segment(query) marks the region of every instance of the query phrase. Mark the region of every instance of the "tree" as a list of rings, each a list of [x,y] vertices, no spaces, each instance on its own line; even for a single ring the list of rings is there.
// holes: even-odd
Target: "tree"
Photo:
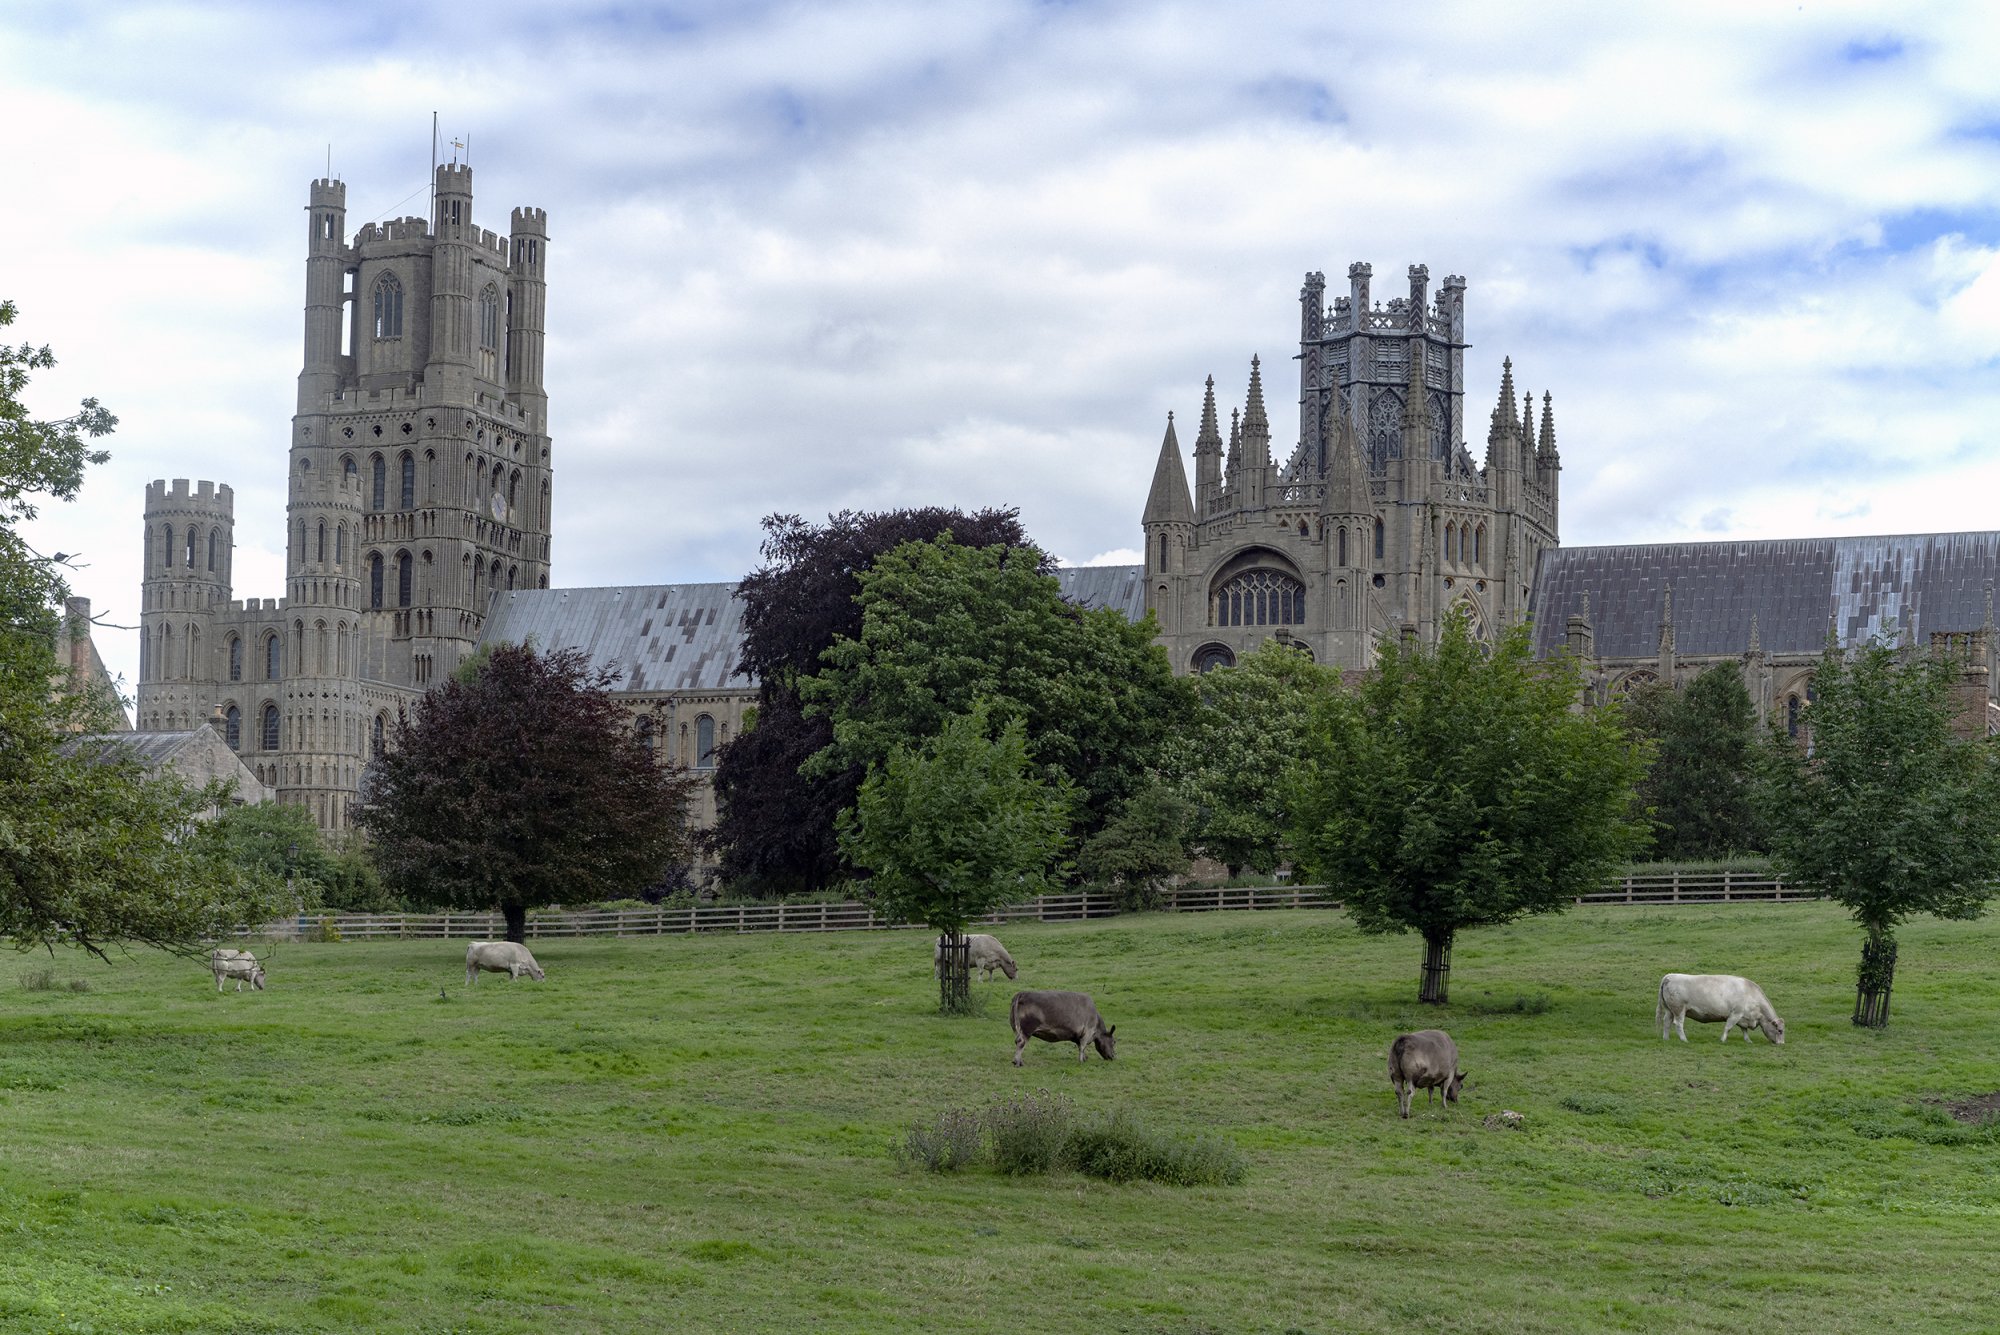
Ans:
[[[1151,783],[1125,802],[1079,852],[1076,863],[1083,878],[1119,887],[1128,905],[1151,906],[1153,891],[1168,878],[1184,873],[1190,865],[1189,839],[1196,808],[1162,783]]]
[[[908,543],[879,557],[860,578],[860,634],[839,639],[824,653],[818,671],[798,683],[808,710],[831,719],[833,739],[803,770],[811,779],[878,765],[898,746],[915,745],[939,733],[947,719],[983,700],[996,723],[1022,722],[1032,759],[1077,789],[1081,832],[1093,835],[1122,803],[1145,786],[1166,738],[1188,711],[1192,688],[1173,677],[1150,617],[1135,625],[1114,609],[1085,609],[1066,602],[1040,551],[1030,546],[965,547],[944,533],[932,541]]]
[[[34,517],[43,499],[74,500],[89,466],[109,457],[88,443],[109,433],[117,420],[91,398],[75,414],[55,421],[34,419],[21,399],[33,373],[56,364],[48,347],[0,345],[0,931],[22,950],[66,940],[101,957],[116,943],[140,943],[190,953],[201,938],[225,932],[237,924],[265,922],[279,910],[281,887],[236,866],[224,853],[217,831],[199,817],[220,799],[220,788],[196,789],[168,774],[153,773],[116,746],[64,752],[63,738],[108,727],[115,703],[92,693],[70,675],[56,655],[59,610],[66,594],[57,557],[42,557],[22,538],[18,525]],[[0,301],[0,328],[14,323],[16,306]]]
[[[871,872],[870,889],[879,907],[896,917],[924,922],[940,933],[941,1008],[948,1012],[964,1010],[970,994],[964,931],[974,919],[1039,891],[1066,838],[1071,796],[1062,785],[1043,784],[1029,759],[1024,724],[1015,718],[993,735],[988,709],[979,701],[970,712],[947,719],[938,732],[921,743],[897,745],[862,785],[854,810],[840,814],[841,849],[856,865]]]
[[[1682,690],[1661,686],[1645,688],[1628,702],[1627,718],[1636,733],[1653,743],[1653,760],[1637,792],[1656,825],[1655,848],[1659,857],[1684,860],[1712,859],[1762,849],[1764,839],[1754,797],[1757,742],[1755,713],[1738,664],[1726,661],[1706,669]]]
[[[1847,908],[1866,933],[1858,979],[1855,1024],[1886,1027],[1896,959],[1895,928],[1920,912],[1947,919],[1970,919],[1982,914],[2000,876],[2000,757],[1989,740],[1955,736],[1953,696],[1963,665],[1940,653],[1903,650],[1879,639],[1845,654],[1830,645],[1814,675],[1815,697],[1806,714],[1809,747],[1802,747],[1775,724],[1762,752],[1763,796],[1768,816],[1773,864],[1785,879],[1813,887]]]
[[[1338,688],[1339,673],[1315,664],[1309,656],[1274,638],[1243,658],[1236,667],[1214,670],[1199,678],[1199,701],[1186,725],[1168,738],[1161,766],[1177,792],[1195,807],[1191,838],[1207,855],[1222,862],[1233,876],[1243,867],[1269,873],[1288,859],[1288,771],[1305,749],[1313,703]]]
[[[391,912],[403,906],[388,890],[357,840],[331,846],[305,808],[277,802],[227,807],[215,822],[230,857],[241,867],[263,873],[285,885],[301,907],[363,912]]]
[[[719,819],[706,841],[718,856],[722,876],[741,887],[774,891],[821,889],[843,873],[835,825],[837,814],[852,806],[866,770],[858,764],[808,780],[799,773],[803,764],[832,743],[831,720],[804,712],[797,681],[819,669],[821,655],[838,637],[860,634],[859,578],[878,555],[913,540],[928,540],[943,531],[972,546],[1026,543],[1014,509],[988,509],[966,514],[954,509],[930,507],[875,513],[844,511],[815,526],[794,515],[774,515],[764,519],[763,566],[742,580],[736,593],[744,606],[744,638],[739,672],[758,681],[757,721],[720,749],[713,778]]]
[[[1631,815],[1633,787],[1643,768],[1642,748],[1626,735],[1615,708],[1577,710],[1578,670],[1568,659],[1534,662],[1526,625],[1509,628],[1488,653],[1455,614],[1434,649],[1385,644],[1378,667],[1355,694],[1322,698],[1293,787],[1293,847],[1303,867],[1335,888],[1361,930],[1378,933],[1419,931],[1427,944],[1419,1000],[1447,1001],[1450,946],[1460,930],[1562,909],[1578,894],[1596,889],[1644,835]]]
[[[370,836],[372,855],[389,884],[411,900],[443,907],[502,911],[509,941],[524,941],[527,909],[555,903],[634,896],[687,851],[684,808],[691,781],[683,772],[658,769],[640,743],[626,711],[607,692],[618,674],[589,667],[581,650],[538,652],[531,646],[499,646],[473,668],[435,687],[398,717],[387,752],[369,767],[358,821]]]

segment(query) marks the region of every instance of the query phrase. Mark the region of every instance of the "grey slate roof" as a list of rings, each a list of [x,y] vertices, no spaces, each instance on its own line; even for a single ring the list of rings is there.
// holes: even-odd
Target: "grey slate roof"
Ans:
[[[672,690],[748,690],[758,685],[753,678],[734,675],[742,637],[742,608],[733,583],[692,584],[500,591],[494,595],[480,643],[522,643],[531,639],[538,647],[583,649],[592,668],[615,668],[622,673],[619,690],[641,692]]]
[[[1145,615],[1145,567],[1138,565],[1063,567],[1055,571],[1064,597],[1085,607],[1108,607],[1117,609],[1134,623]]]
[[[1541,553],[1531,604],[1536,653],[1546,655],[1563,643],[1567,618],[1588,598],[1595,653],[1603,658],[1643,658],[1657,654],[1666,589],[1671,586],[1676,653],[1691,656],[1740,654],[1747,649],[1753,613],[1764,652],[1775,654],[1815,653],[1825,646],[1830,618],[1843,645],[1861,642],[1889,627],[1922,641],[1934,632],[1977,630],[1987,620],[1987,583],[2000,577],[2000,531],[1944,534],[1555,548]]]
[[[167,731],[138,731],[83,735],[64,742],[58,749],[64,756],[78,756],[100,764],[125,754],[131,756],[150,769],[157,769],[197,738],[202,729]]]

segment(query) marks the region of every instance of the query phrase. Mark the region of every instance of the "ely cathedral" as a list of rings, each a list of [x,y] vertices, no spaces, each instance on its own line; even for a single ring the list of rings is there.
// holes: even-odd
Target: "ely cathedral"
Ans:
[[[552,472],[543,366],[548,231],[542,209],[515,208],[505,236],[476,226],[469,167],[438,167],[433,216],[368,223],[347,237],[343,183],[319,179],[308,190],[303,362],[289,444],[285,596],[238,598],[232,585],[233,497],[227,484],[176,479],[147,487],[138,732],[183,735],[209,727],[278,800],[307,807],[324,830],[349,829],[360,778],[398,712],[485,641],[583,649],[594,667],[615,669],[638,736],[659,760],[706,774],[755,701],[757,682],[738,673],[742,611],[731,584],[653,584],[570,590],[549,588]],[[1192,488],[1171,413],[1141,517],[1144,564],[1058,571],[1069,598],[1155,619],[1176,672],[1214,671],[1273,638],[1348,672],[1367,670],[1385,640],[1432,643],[1455,612],[1483,637],[1530,620],[1537,653],[1576,655],[1599,699],[1647,682],[1680,682],[1712,663],[1739,662],[1760,714],[1796,730],[1821,650],[1887,633],[1946,647],[1963,661],[1962,718],[1974,730],[1996,718],[1993,617],[2000,533],[1565,548],[1559,545],[1560,473],[1551,395],[1517,397],[1511,362],[1504,362],[1480,460],[1468,449],[1466,279],[1450,275],[1432,297],[1425,267],[1409,268],[1407,295],[1375,298],[1370,265],[1357,263],[1329,303],[1322,274],[1308,273],[1301,295],[1297,435],[1279,462],[1258,360],[1225,431],[1211,378],[1194,439]],[[713,794],[703,785],[691,817],[712,823]]]

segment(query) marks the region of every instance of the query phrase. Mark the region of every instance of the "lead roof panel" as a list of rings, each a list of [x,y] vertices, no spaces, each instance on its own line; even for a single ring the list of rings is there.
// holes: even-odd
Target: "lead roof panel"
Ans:
[[[1923,640],[1935,632],[1978,630],[1988,619],[1988,585],[2000,576],[2000,532],[1943,534],[1555,548],[1542,553],[1531,602],[1536,652],[1547,655],[1564,642],[1567,618],[1588,606],[1595,655],[1606,658],[1645,658],[1658,653],[1669,587],[1671,591],[1675,652],[1695,656],[1740,654],[1747,649],[1753,615],[1765,653],[1790,655],[1819,652],[1832,630],[1844,646],[1887,632]]]

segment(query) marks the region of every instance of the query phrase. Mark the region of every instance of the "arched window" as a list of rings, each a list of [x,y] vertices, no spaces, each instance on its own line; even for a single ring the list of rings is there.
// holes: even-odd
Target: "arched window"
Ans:
[[[174,563],[175,537],[173,525],[169,524],[163,526],[163,537],[164,567],[171,569]]]
[[[276,633],[268,634],[264,643],[266,680],[277,681],[281,674],[281,651],[280,638]]]
[[[207,570],[212,573],[217,570],[217,555],[219,530],[211,530],[208,537]]]
[[[636,723],[636,735],[640,746],[650,760],[655,756],[656,746],[656,739],[654,721],[650,716],[641,716]]]
[[[415,500],[416,467],[414,456],[406,451],[400,456],[400,508],[406,510],[414,508]]]
[[[140,680],[145,681],[151,680],[152,657],[151,650],[151,637],[142,632],[140,643],[140,663],[139,672]]]
[[[517,469],[509,478],[507,492],[508,507],[511,516],[518,502],[518,491],[521,478],[521,473]]]
[[[1378,561],[1385,557],[1385,531],[1383,521],[1378,517],[1374,522],[1373,555]]]
[[[498,350],[500,345],[501,311],[499,292],[496,285],[488,284],[481,292],[478,305],[480,362],[480,372],[488,380],[498,379]]]
[[[239,637],[232,635],[228,642],[227,654],[228,670],[228,680],[234,682],[242,680],[242,642]]]
[[[403,288],[394,275],[385,273],[380,277],[373,290],[373,320],[374,336],[377,340],[400,337],[403,333]]]
[[[1217,644],[1207,644],[1197,650],[1191,662],[1192,670],[1198,674],[1204,674],[1217,669],[1233,667],[1235,663],[1234,653],[1225,646]]]
[[[411,606],[413,581],[412,576],[412,559],[410,554],[406,551],[398,554],[397,561],[397,606],[406,607]]]
[[[1483,548],[1485,532],[1485,526],[1481,523],[1474,532],[1474,540],[1472,561],[1475,565],[1483,562]]]
[[[196,570],[198,545],[197,530],[191,524],[185,534],[185,555],[184,564],[185,568],[191,571]]]
[[[1348,561],[1348,531],[1343,525],[1337,532],[1337,545],[1338,553],[1337,564],[1344,567]]]
[[[371,757],[380,758],[385,752],[385,728],[386,720],[384,715],[378,713],[372,722],[371,739]]]
[[[317,526],[316,561],[323,564],[326,560],[326,525],[322,519]]]
[[[225,740],[231,750],[241,750],[241,711],[234,705],[230,705],[225,714]]]
[[[379,512],[386,508],[386,462],[382,454],[374,454],[371,459],[372,480],[370,509]]]
[[[1159,570],[1165,572],[1169,566],[1169,535],[1164,533],[1160,535],[1159,550]]]
[[[510,566],[507,572],[507,589],[511,590],[515,588],[517,581],[518,567]]]
[[[160,629],[160,648],[158,658],[159,678],[163,680],[174,679],[173,666],[173,638],[171,625],[163,624]]]
[[[261,732],[261,749],[268,752],[276,752],[280,746],[280,715],[278,707],[275,703],[267,703],[263,709]]]
[[[345,526],[344,522],[337,525],[335,539],[335,564],[340,567],[345,565]]]
[[[380,610],[383,605],[383,584],[384,578],[383,559],[380,552],[370,554],[369,561],[369,609]]]
[[[1456,525],[1448,524],[1446,528],[1446,561],[1451,562],[1457,562],[1460,556],[1459,549],[1459,531]]]
[[[326,622],[317,620],[314,633],[316,670],[321,676],[327,673],[329,664],[328,660],[329,640]]]
[[[1279,572],[1270,570],[1251,570],[1232,578],[1217,591],[1214,623],[1220,626],[1251,626],[1304,624],[1304,588],[1300,582]]]
[[[291,660],[296,668],[303,674],[307,669],[307,662],[305,650],[305,628],[303,620],[295,621]]]
[[[355,459],[351,456],[343,456],[341,461],[343,482],[356,482],[358,478],[358,469]]]
[[[696,719],[696,768],[705,769],[715,767],[715,722],[712,716],[703,713]]]
[[[1788,696],[1786,704],[1786,728],[1788,736],[1795,739],[1798,735],[1800,724],[1801,703],[1797,694]]]
[[[437,588],[433,553],[427,550],[422,553],[422,579],[420,588],[423,595],[423,602],[427,605],[437,601]]]

